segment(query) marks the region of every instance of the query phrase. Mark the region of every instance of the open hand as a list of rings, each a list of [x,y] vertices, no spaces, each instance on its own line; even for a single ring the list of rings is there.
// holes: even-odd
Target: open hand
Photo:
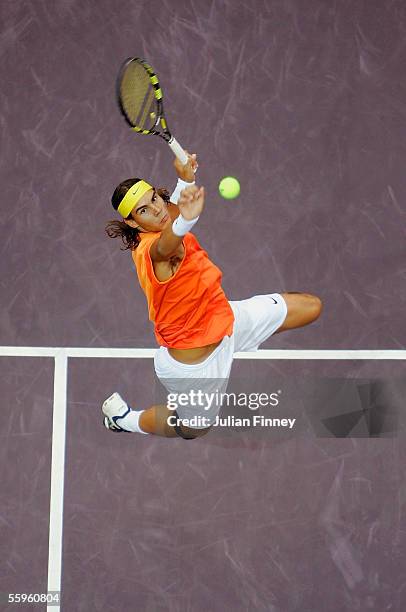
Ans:
[[[200,215],[204,207],[204,187],[200,187],[193,185],[182,190],[178,202],[178,207],[184,219],[189,220],[194,219]]]

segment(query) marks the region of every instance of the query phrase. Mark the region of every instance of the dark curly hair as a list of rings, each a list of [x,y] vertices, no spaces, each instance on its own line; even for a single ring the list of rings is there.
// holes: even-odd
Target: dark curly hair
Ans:
[[[120,250],[126,250],[128,249],[135,250],[140,242],[139,234],[139,230],[131,227],[122,221],[114,220],[108,222],[105,228],[107,235],[112,238],[122,237],[121,238],[124,245]],[[130,188],[142,179],[136,178],[130,178],[120,183],[115,189],[111,199],[112,206],[117,211],[120,203]],[[160,187],[157,191],[158,195],[168,204],[170,199],[169,192],[165,189]],[[131,213],[126,219],[131,220],[132,218]]]

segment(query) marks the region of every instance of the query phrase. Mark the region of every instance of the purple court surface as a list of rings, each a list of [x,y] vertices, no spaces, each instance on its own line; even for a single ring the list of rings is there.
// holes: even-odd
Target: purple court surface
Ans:
[[[71,0],[3,1],[0,7],[0,182],[1,186],[0,445],[0,611],[50,610],[66,612],[377,612],[406,610],[406,337],[405,310],[406,2],[400,0]],[[151,359],[156,343],[130,254],[103,233],[106,222],[117,217],[109,201],[117,183],[136,176],[172,190],[176,182],[172,153],[160,138],[139,136],[127,128],[115,102],[115,78],[121,62],[132,55],[147,58],[160,76],[169,125],[182,145],[199,156],[197,183],[206,187],[206,207],[194,233],[223,273],[223,288],[231,301],[263,293],[298,291],[320,295],[325,309],[312,326],[270,337],[259,360],[248,354],[234,362],[231,388],[278,392],[279,407],[261,411],[263,417],[294,417],[297,425],[289,431],[219,426],[202,439],[192,441],[107,432],[101,422],[100,405],[107,396],[118,390],[134,408],[147,408],[160,395]],[[61,590],[59,605],[8,602],[10,594],[42,594]],[[241,196],[228,202],[217,193],[220,178],[231,175],[241,182]]]

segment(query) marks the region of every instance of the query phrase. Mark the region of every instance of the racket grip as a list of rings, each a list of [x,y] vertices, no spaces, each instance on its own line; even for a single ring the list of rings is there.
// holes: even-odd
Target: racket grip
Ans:
[[[184,166],[188,161],[188,157],[186,153],[176,139],[172,136],[168,143],[169,146],[175,155]]]

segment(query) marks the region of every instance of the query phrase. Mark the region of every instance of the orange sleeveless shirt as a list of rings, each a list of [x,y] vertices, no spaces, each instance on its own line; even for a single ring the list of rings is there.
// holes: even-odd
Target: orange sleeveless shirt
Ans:
[[[169,348],[186,349],[200,347],[219,341],[226,335],[231,335],[233,327],[234,315],[221,286],[222,273],[210,260],[207,254],[201,247],[193,234],[187,233],[183,239],[185,254],[174,275],[166,281],[159,281],[155,275],[150,253],[151,244],[159,237],[159,233],[140,233],[141,242],[132,253],[140,284],[146,296],[148,304],[149,318],[155,325],[155,334],[158,344]]]

